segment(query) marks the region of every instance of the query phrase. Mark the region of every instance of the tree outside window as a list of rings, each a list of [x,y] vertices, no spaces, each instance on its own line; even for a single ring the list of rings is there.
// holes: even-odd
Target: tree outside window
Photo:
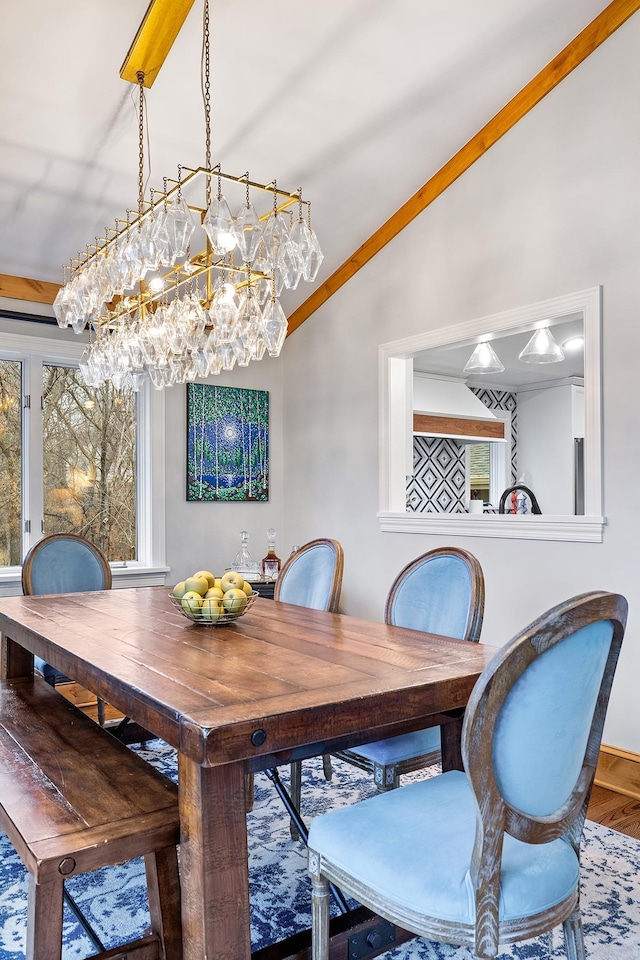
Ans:
[[[110,561],[136,558],[136,491],[135,458],[136,422],[135,394],[128,389],[116,390],[108,381],[98,389],[87,387],[77,368],[45,365],[43,369],[43,411],[44,534],[77,533],[98,546]]]

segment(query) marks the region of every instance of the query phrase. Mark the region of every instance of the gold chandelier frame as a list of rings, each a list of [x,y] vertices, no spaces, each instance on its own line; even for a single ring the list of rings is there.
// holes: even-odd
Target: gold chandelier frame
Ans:
[[[119,229],[109,230],[111,236],[99,237],[75,258],[71,259],[67,267],[72,275],[88,267],[93,260],[106,254],[133,230],[141,228],[143,222],[167,204],[174,195],[184,192],[201,177],[207,177],[208,184],[214,178],[250,187],[282,199],[260,216],[260,221],[266,221],[274,209],[279,213],[287,211],[297,204],[300,210],[304,207],[309,218],[311,203],[301,197],[301,187],[291,193],[277,187],[275,180],[266,185],[249,179],[248,174],[238,176],[222,172],[217,164],[214,168],[180,166],[178,179],[164,178],[165,185],[162,190],[151,188],[150,193],[159,197],[157,201],[142,200],[143,212],[135,214],[133,219],[116,219]],[[199,277],[206,276],[205,307],[210,306],[213,294],[213,270],[246,273],[247,267],[231,263],[224,257],[215,258],[208,237],[205,248],[190,256],[189,260],[163,269],[164,288],[157,291],[151,290],[148,282],[141,282],[137,293],[112,301],[110,315],[95,320],[94,328],[111,325],[116,317],[133,313],[139,308],[143,311]],[[249,277],[237,283],[239,289],[262,278],[270,280],[270,275],[249,267]],[[207,208],[188,202],[189,210],[199,216],[201,225]],[[186,170],[186,176],[182,179],[181,172]]]
[[[258,217],[265,222],[273,212],[282,213],[298,203],[300,220],[305,206],[310,227],[310,202],[302,199],[302,187],[292,192],[278,188],[275,180],[265,184],[250,180],[248,172],[240,176],[224,173],[220,164],[211,165],[209,1],[204,1],[203,34],[203,91],[205,115],[205,159],[207,165],[193,168],[178,164],[178,179],[163,177],[163,190],[150,188],[151,201],[144,198],[144,154],[145,108],[144,88],[151,86],[195,0],[152,0],[121,69],[120,76],[129,82],[135,82],[139,89],[138,125],[139,141],[138,208],[132,220],[133,209],[127,210],[127,220],[116,218],[116,229],[105,228],[106,237],[95,237],[95,244],[90,244],[63,268],[63,274],[68,269],[72,277],[88,267],[101,256],[105,256],[134,230],[141,229],[144,221],[166,206],[174,195],[181,196],[198,177],[206,177],[206,207],[187,202],[188,209],[197,215],[202,226],[211,197],[211,178],[246,186],[248,203],[250,188],[271,194],[274,199],[273,207]],[[111,327],[116,320],[139,310],[143,315],[151,307],[204,275],[206,279],[206,290],[202,304],[206,309],[210,306],[213,295],[213,270],[248,274],[237,285],[237,290],[262,278],[270,281],[272,277],[246,264],[238,265],[223,256],[215,258],[208,236],[205,248],[181,262],[162,270],[162,289],[152,291],[148,281],[139,281],[138,290],[127,296],[117,297],[107,306],[107,313],[91,321],[90,328]]]

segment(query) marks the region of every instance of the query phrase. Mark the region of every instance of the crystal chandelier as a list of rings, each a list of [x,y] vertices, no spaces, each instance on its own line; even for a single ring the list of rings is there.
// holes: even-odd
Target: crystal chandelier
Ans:
[[[313,282],[324,258],[311,223],[310,205],[299,188],[291,193],[278,187],[275,180],[265,185],[252,181],[247,173],[236,177],[211,164],[209,3],[204,0],[202,72],[205,121],[205,166],[194,168],[178,165],[177,179],[163,178],[163,188],[144,193],[144,149],[145,115],[144,73],[138,71],[139,104],[138,209],[130,210],[63,270],[63,283],[52,305],[59,325],[79,333],[89,327],[89,343],[79,363],[85,383],[96,387],[108,379],[118,389],[128,384],[137,392],[149,378],[156,389],[248,365],[253,360],[279,355],[287,333],[287,320],[279,300],[283,288],[295,290],[301,280]],[[222,191],[223,181],[226,189],[242,193],[242,198],[235,216]]]

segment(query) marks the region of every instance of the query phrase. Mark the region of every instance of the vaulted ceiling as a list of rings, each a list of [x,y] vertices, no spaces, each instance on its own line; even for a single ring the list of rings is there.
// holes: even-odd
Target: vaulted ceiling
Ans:
[[[431,0],[249,0],[240,3],[211,0],[213,163],[220,162],[226,171],[264,182],[277,178],[279,186],[293,190],[300,185],[312,205],[313,224],[325,254],[318,287],[607,6],[600,0],[458,0],[454,4]],[[0,274],[59,283],[62,265],[136,203],[138,134],[135,87],[119,78],[119,70],[147,7],[147,0],[68,0],[56,4],[42,0],[22,0],[5,6],[0,43]],[[200,89],[201,1],[196,1],[147,97],[150,184],[158,186],[182,164],[194,167],[204,164],[204,121]],[[306,283],[282,301],[289,314],[299,307],[312,290]],[[633,11],[639,4],[617,0],[613,5]]]

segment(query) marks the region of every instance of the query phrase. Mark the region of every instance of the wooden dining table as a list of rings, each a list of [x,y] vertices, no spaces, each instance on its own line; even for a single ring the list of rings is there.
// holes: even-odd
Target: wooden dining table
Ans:
[[[248,960],[251,954],[245,775],[297,759],[439,723],[443,724],[443,767],[460,767],[461,715],[473,685],[497,648],[258,598],[247,613],[229,625],[214,627],[194,625],[170,602],[168,588],[152,587],[63,595],[1,598],[2,678],[30,677],[35,654],[177,749],[181,830],[180,866],[185,960]]]

